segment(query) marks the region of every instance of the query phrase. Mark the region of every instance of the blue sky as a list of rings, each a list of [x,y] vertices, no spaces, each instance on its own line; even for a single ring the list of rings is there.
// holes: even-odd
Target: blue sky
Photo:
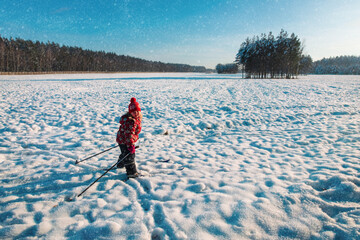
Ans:
[[[305,44],[305,53],[311,55],[315,61],[325,57],[344,55],[353,55],[360,56],[360,0],[230,0],[226,1],[204,0],[89,0],[0,0],[0,36],[5,37],[19,37],[25,39],[54,42],[70,46],[78,46],[86,49],[106,51],[143,58],[148,60],[206,66],[213,69],[217,63],[228,63],[233,62],[241,43],[248,37],[272,31],[275,36],[283,29],[290,33],[295,33]]]

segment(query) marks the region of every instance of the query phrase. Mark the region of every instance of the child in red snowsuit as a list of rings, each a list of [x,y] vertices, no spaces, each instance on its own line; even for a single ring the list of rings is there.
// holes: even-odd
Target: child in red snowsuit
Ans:
[[[129,154],[124,160],[118,163],[117,167],[121,168],[125,166],[128,177],[137,177],[139,174],[136,169],[135,156],[135,142],[138,140],[139,136],[138,136],[141,131],[141,124],[142,118],[141,109],[139,104],[135,98],[131,98],[131,101],[128,108],[128,112],[121,117],[120,122],[120,126],[118,131],[116,140],[121,150],[121,154],[119,157],[119,162],[125,155]]]

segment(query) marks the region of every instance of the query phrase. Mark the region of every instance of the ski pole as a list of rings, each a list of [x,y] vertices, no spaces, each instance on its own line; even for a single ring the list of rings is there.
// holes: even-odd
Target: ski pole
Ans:
[[[123,161],[130,153],[130,152],[126,154],[122,159],[118,161],[114,164],[108,169],[98,178],[93,182],[85,189],[79,194],[76,196],[79,197],[85,192],[94,184],[100,179],[107,173],[112,169],[119,163]],[[140,147],[138,146],[134,147],[136,148]]]
[[[85,161],[89,159],[99,155],[108,151],[119,146],[120,145],[116,145],[103,151],[95,154],[79,161],[77,159],[75,163],[76,164],[77,164],[81,162]]]

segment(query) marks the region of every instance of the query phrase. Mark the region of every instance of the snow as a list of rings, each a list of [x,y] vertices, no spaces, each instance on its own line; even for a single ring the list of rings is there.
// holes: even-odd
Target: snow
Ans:
[[[132,73],[128,74],[75,74],[12,76],[0,75],[0,238],[85,239],[350,239],[360,239],[360,76],[302,76],[295,80],[265,80],[243,79],[238,75],[196,74],[192,73]],[[111,171],[80,197],[72,201],[67,201],[81,192],[117,160],[120,150],[115,149],[76,165],[76,161],[106,149],[114,145],[119,118],[126,110],[131,97],[136,97],[142,108],[144,119],[136,159],[138,167],[146,176],[124,182],[125,172],[123,168]]]

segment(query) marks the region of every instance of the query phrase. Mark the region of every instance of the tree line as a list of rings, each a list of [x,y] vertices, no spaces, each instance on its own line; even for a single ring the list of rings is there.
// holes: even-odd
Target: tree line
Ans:
[[[185,64],[175,64],[150,61],[138,58],[99,51],[85,50],[79,47],[60,46],[59,44],[52,42],[43,43],[38,41],[34,42],[30,40],[25,40],[18,38],[14,39],[12,38],[8,39],[0,36],[0,72],[45,72],[68,71],[76,71],[117,72],[125,72],[129,71],[148,72],[204,72],[208,70],[202,66],[192,66]]]
[[[323,60],[315,61],[313,65],[313,69],[312,73],[317,74],[341,74],[345,75],[349,74],[354,75],[360,75],[360,57],[354,56],[337,56],[339,57],[325,58],[321,59]]]
[[[250,78],[254,77],[259,78],[292,78],[298,75],[301,70],[300,62],[303,57],[303,47],[298,37],[293,32],[290,36],[286,31],[282,30],[276,38],[271,31],[268,35],[262,34],[259,36],[254,36],[252,39],[248,38],[242,43],[236,57],[235,61],[237,64],[242,65],[247,77]]]

